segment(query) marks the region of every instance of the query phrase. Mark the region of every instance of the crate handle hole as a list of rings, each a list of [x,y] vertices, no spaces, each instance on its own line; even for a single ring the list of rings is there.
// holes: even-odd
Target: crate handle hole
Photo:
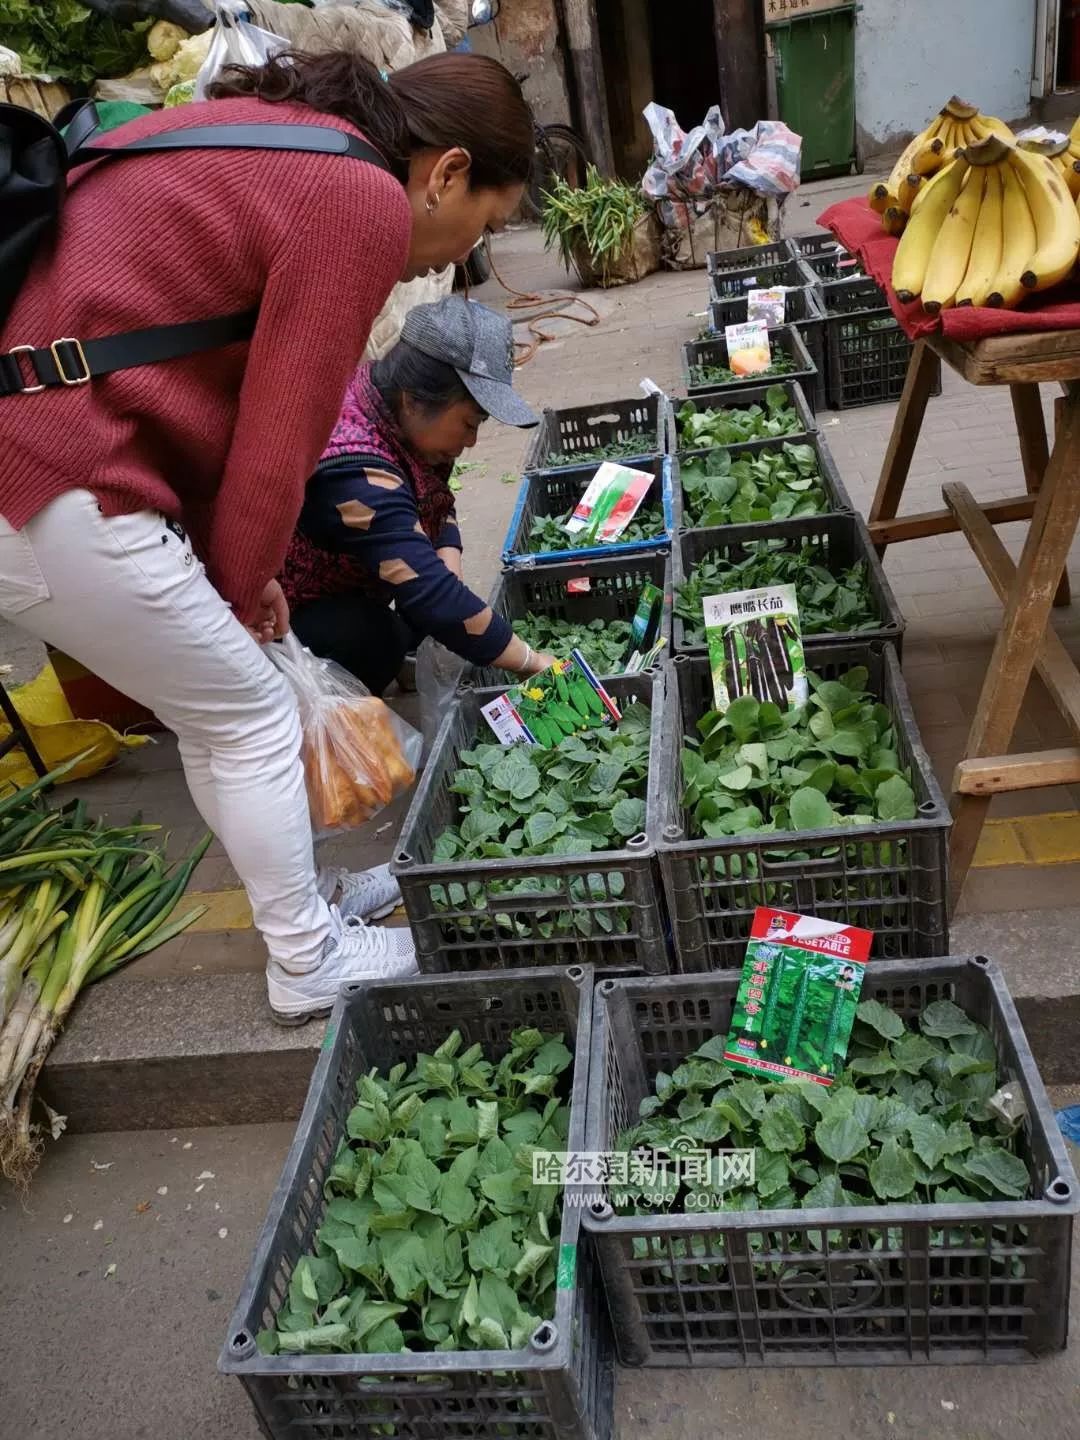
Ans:
[[[617,424],[621,418],[617,412],[609,412],[600,414],[588,416],[586,420],[586,424],[593,425],[605,423],[612,424]]]
[[[1061,1177],[1056,1177],[1047,1187],[1046,1193],[1048,1198],[1059,1203],[1064,1203],[1072,1197],[1072,1187],[1068,1181]]]
[[[542,1322],[533,1333],[530,1342],[530,1349],[544,1353],[549,1352],[554,1349],[558,1341],[558,1329],[552,1322]]]

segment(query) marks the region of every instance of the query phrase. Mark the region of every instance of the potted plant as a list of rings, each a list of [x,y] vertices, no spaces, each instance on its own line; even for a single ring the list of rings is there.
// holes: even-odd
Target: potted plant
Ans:
[[[638,188],[601,177],[595,166],[588,166],[584,188],[573,188],[557,177],[550,191],[544,193],[542,224],[546,248],[557,247],[566,269],[574,268],[584,286],[608,287],[636,281],[659,268],[659,229],[653,209],[647,204]]]

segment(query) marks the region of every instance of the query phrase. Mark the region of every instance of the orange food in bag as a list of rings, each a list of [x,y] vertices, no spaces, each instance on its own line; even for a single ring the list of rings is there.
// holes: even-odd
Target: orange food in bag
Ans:
[[[358,696],[328,708],[318,724],[305,727],[303,754],[312,822],[318,831],[353,828],[369,819],[412,783],[416,773],[404,758],[387,706],[378,698]]]

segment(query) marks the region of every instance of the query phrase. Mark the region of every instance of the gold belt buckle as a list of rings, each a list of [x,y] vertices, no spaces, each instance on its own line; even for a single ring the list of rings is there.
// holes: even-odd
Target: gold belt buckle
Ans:
[[[49,348],[55,363],[60,381],[64,385],[70,387],[80,386],[90,382],[91,376],[87,359],[80,341],[73,337],[64,337],[49,344]],[[66,373],[59,349],[60,345],[70,345],[74,347],[77,358],[82,367],[82,373],[70,378]]]
[[[14,347],[6,353],[13,357],[23,353],[32,356],[35,352],[35,347],[27,344]],[[24,385],[21,390],[17,392],[25,395],[39,393],[47,389],[44,383],[32,385]],[[30,368],[31,374],[37,374],[31,362]],[[19,374],[23,373],[20,367]]]

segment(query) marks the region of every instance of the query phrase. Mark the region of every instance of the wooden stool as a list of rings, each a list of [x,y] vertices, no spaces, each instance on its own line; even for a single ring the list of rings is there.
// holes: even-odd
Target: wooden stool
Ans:
[[[993,793],[1080,782],[1080,672],[1049,623],[1051,606],[1071,603],[1066,564],[1080,518],[1080,330],[998,336],[964,346],[937,336],[916,343],[869,517],[870,534],[880,554],[887,545],[962,530],[1003,603],[1004,613],[962,759],[955,771],[951,806],[954,821],[950,847],[951,909],[957,906]],[[1009,385],[1026,481],[1026,495],[979,504],[963,483],[944,484],[945,509],[900,517],[896,516],[936,372],[935,355],[973,385]],[[1033,668],[1078,737],[1075,747],[1007,755]],[[1019,565],[1014,565],[992,527],[1015,520],[1031,520]],[[1056,432],[1052,452],[1048,447],[1038,386],[1058,382],[1066,393],[1055,405]]]

